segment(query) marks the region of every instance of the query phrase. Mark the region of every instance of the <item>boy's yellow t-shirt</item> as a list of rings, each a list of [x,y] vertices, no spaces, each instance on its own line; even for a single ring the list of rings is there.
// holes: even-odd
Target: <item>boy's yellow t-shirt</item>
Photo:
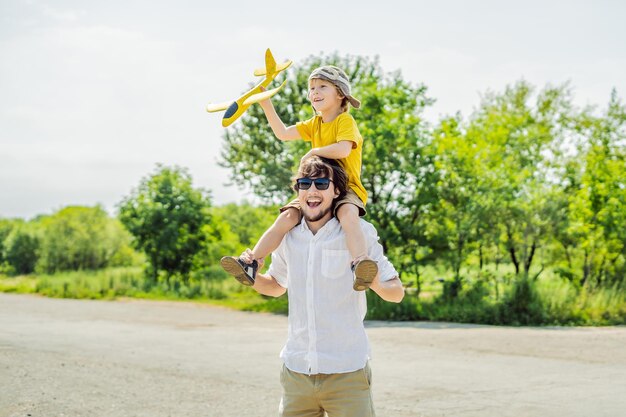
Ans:
[[[366,205],[367,199],[367,193],[361,182],[360,178],[362,162],[362,150],[363,140],[359,131],[355,120],[349,113],[344,112],[332,121],[327,123],[323,122],[321,116],[316,116],[305,121],[297,122],[296,127],[301,137],[305,141],[311,141],[313,149],[333,144],[342,141],[353,141],[352,150],[347,158],[337,159],[347,173],[348,177],[348,185]]]

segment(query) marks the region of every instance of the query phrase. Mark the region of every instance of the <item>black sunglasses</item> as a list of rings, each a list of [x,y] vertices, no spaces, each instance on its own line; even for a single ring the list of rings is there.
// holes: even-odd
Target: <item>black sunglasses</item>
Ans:
[[[319,178],[313,179],[305,177],[303,178],[298,178],[296,181],[296,188],[300,190],[308,190],[314,183],[317,190],[324,190],[328,189],[330,184],[332,180],[328,178]]]

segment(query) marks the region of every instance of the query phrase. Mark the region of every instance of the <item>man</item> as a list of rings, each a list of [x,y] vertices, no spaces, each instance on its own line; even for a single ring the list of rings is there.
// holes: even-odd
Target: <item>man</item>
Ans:
[[[272,264],[267,274],[257,274],[252,288],[262,294],[277,297],[289,291],[288,339],[281,353],[284,363],[281,376],[283,391],[280,406],[280,416],[323,416],[325,411],[330,417],[339,416],[367,417],[375,415],[371,393],[371,372],[368,364],[369,346],[363,323],[366,311],[366,292],[353,290],[353,276],[348,265],[350,256],[346,243],[345,234],[333,214],[334,202],[346,193],[347,181],[345,171],[334,161],[314,156],[302,162],[294,187],[301,203],[303,221],[289,232],[272,256]],[[378,263],[378,273],[369,287],[386,301],[400,302],[405,294],[395,269],[384,255],[374,227],[361,219],[368,248],[368,256]],[[223,264],[241,265],[241,274],[245,265],[254,261],[251,250],[247,250],[240,258],[242,262],[235,262],[233,258],[223,258]]]

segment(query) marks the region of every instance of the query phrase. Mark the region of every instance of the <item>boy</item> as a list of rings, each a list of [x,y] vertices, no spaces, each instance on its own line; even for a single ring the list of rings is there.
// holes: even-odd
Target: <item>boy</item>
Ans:
[[[336,203],[334,212],[345,232],[347,245],[351,258],[350,264],[353,271],[353,288],[357,291],[367,290],[378,271],[377,264],[367,256],[366,240],[360,225],[360,217],[366,214],[365,206],[367,199],[367,193],[360,180],[362,147],[363,141],[355,121],[348,111],[350,105],[356,108],[360,108],[360,102],[351,95],[351,85],[344,71],[334,66],[323,66],[314,70],[309,77],[308,97],[317,115],[310,119],[286,128],[269,99],[260,103],[274,133],[279,140],[287,141],[301,139],[311,142],[313,148],[302,157],[301,163],[313,155],[338,160],[348,175],[348,191],[344,197]],[[254,259],[250,264],[233,257],[223,257],[221,263],[224,269],[245,285],[253,285],[259,263],[274,250],[278,247],[286,233],[301,222],[301,203],[297,198],[282,208],[281,213],[272,226],[266,231],[252,251]]]

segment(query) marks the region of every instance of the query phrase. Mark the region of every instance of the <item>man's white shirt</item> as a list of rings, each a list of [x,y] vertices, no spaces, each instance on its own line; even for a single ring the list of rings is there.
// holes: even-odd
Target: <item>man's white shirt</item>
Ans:
[[[350,264],[351,258],[347,247],[345,234],[336,218],[331,218],[314,236],[304,220],[287,234],[272,256],[272,263],[268,272],[281,286],[288,289],[289,308],[287,341],[280,355],[287,367],[293,371],[306,374],[324,374],[352,372],[364,367],[370,355],[370,347],[363,323],[367,308],[365,291],[354,291]],[[361,224],[366,240],[369,257],[378,263],[381,283],[397,277],[398,273],[385,256],[375,228],[369,223],[361,219]]]

